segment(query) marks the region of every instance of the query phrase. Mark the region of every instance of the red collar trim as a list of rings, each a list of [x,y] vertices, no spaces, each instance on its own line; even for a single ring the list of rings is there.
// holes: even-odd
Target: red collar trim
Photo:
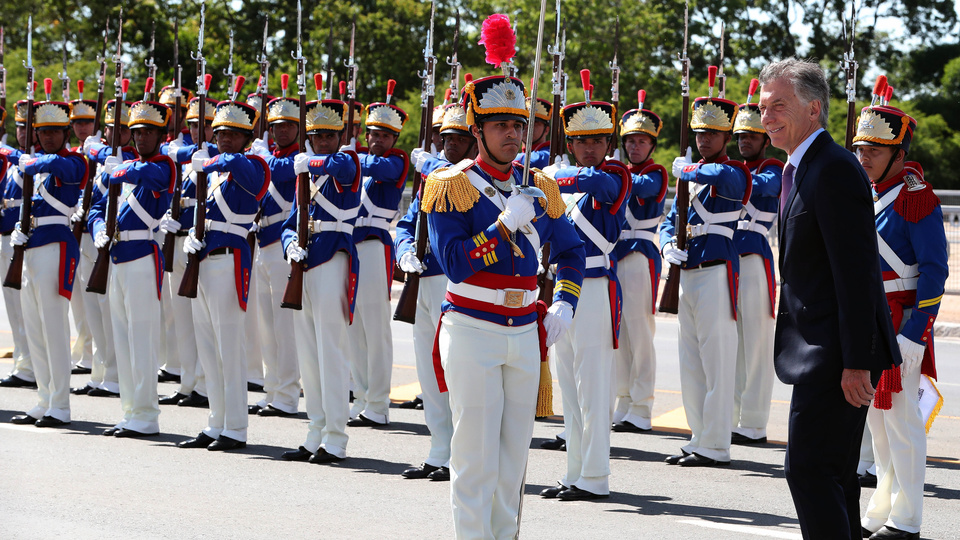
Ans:
[[[634,174],[638,174],[646,167],[654,163],[652,159],[649,159],[639,164],[634,164],[632,163],[628,165],[629,171]]]
[[[725,154],[723,154],[716,159],[712,161],[708,161],[704,159],[701,159],[700,163],[707,164],[712,163],[721,164],[725,163],[730,160],[729,156]]]
[[[278,158],[287,157],[295,152],[299,152],[299,142],[294,142],[294,143],[284,148],[278,148],[274,150],[273,155]]]
[[[873,186],[877,193],[882,193],[902,182],[904,177],[908,174],[909,170],[905,168],[895,176],[883,181],[879,183],[872,183]]]
[[[503,172],[484,162],[481,157],[478,157],[475,163],[486,173],[496,180],[502,181],[506,181],[512,178],[512,171],[513,173],[512,165],[510,170],[506,172]]]

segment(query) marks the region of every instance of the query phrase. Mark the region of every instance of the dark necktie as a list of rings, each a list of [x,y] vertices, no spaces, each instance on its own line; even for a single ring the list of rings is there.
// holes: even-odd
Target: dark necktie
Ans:
[[[788,201],[789,194],[793,186],[794,180],[794,173],[796,168],[789,161],[784,168],[782,176],[780,200],[780,210],[781,216],[784,216],[785,208]]]

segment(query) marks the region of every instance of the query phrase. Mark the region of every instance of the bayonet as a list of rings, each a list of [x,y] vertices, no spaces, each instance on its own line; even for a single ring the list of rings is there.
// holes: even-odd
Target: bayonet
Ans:
[[[725,98],[725,78],[723,65],[724,63],[724,46],[725,24],[722,20],[721,27],[719,58],[717,80],[716,82],[718,90],[718,96],[721,100]]]
[[[229,46],[228,67],[222,71],[227,78],[227,83],[228,81],[227,90],[228,94],[234,90],[235,75],[233,72],[233,59],[234,37],[234,33],[232,28],[229,33]]]
[[[690,62],[687,54],[689,21],[689,0],[685,2],[684,23],[684,32],[682,52],[679,56],[681,64],[681,96],[689,98],[689,72]],[[686,151],[682,147],[681,152]]]
[[[845,143],[846,148],[850,151],[854,150],[852,145],[856,127],[856,88],[858,64],[855,59],[854,49],[855,39],[856,20],[855,1],[851,3],[851,12],[850,21],[843,20],[843,37],[845,49],[843,56],[843,68],[845,73],[846,83],[845,90],[848,104]],[[847,27],[849,23],[849,36]]]
[[[331,21],[329,28],[327,44],[327,55],[326,62],[327,84],[329,88],[326,94],[331,100],[334,96],[335,78],[334,68],[335,64],[334,59],[333,23],[332,21]]]
[[[62,48],[62,70],[58,76],[62,83],[62,94],[64,102],[70,102],[70,82],[71,80],[67,72],[68,53],[67,52],[67,37],[64,33]]]
[[[349,48],[349,56],[345,65],[349,71],[347,79],[348,88],[347,89],[347,96],[351,104],[349,113],[352,121],[353,111],[353,106],[352,104],[356,97],[356,89],[357,67],[355,60],[355,47],[356,25],[356,15],[354,15],[353,21],[351,27],[351,34]],[[352,129],[352,126],[348,126],[348,129]]]
[[[5,31],[4,27],[0,25],[0,107],[6,109],[6,71],[4,61],[4,53]],[[4,131],[3,126],[0,126],[0,134]]]
[[[149,58],[145,61],[145,65],[147,68],[147,72],[148,78],[152,78],[156,79],[156,75],[157,67],[154,60],[155,56],[155,29],[156,23],[153,21],[151,33],[151,40],[149,54]]]
[[[431,1],[431,10],[430,25],[427,33],[425,46],[423,50],[425,66],[423,70],[418,72],[418,76],[422,79],[421,104],[421,121],[418,145],[424,150],[429,151],[432,140],[432,118],[435,90],[435,66],[436,58],[433,52],[435,5],[435,1]],[[419,187],[419,178],[414,179],[414,193]]]
[[[453,42],[453,56],[447,58],[447,63],[451,68],[451,79],[450,83],[451,97],[453,100],[457,100],[459,93],[459,77],[461,65],[458,59],[458,46],[459,40],[460,18],[459,10],[457,10],[455,32]]]
[[[175,17],[174,24],[174,57],[173,66],[174,70],[173,91],[175,102],[173,113],[173,122],[172,136],[178,137],[182,118],[181,67],[179,63],[179,20]],[[179,220],[181,215],[181,205],[183,174],[182,170],[179,166],[175,176],[173,195],[170,206],[170,215],[172,219]],[[176,233],[165,233],[162,249],[164,261],[164,270],[171,273],[174,267]]]
[[[261,52],[258,61],[260,69],[260,75],[256,92],[260,100],[261,115],[258,121],[257,133],[256,134],[258,138],[262,138],[267,126],[266,111],[265,107],[268,93],[268,82],[269,60],[267,54],[267,49],[268,27],[269,19],[265,18],[263,35]]]
[[[619,107],[619,77],[621,69],[618,64],[618,57],[620,37],[619,15],[616,20],[615,39],[615,46],[613,59],[609,64],[611,71],[611,99],[614,106],[614,114],[617,114]],[[611,136],[609,151],[611,156],[619,146],[619,139],[616,128]],[[613,122],[616,123],[616,118]]]

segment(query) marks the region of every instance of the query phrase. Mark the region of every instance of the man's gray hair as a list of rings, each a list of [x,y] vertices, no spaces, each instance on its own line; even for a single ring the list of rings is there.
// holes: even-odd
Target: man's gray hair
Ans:
[[[823,70],[818,63],[807,60],[801,60],[794,57],[790,57],[768,65],[761,70],[759,78],[761,86],[785,77],[790,83],[799,99],[807,103],[817,100],[821,105],[819,120],[821,127],[827,129],[829,104],[829,87]]]

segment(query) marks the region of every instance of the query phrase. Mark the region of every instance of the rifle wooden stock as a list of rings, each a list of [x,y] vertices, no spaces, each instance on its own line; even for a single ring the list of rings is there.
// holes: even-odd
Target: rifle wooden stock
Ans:
[[[845,148],[851,152],[854,150],[853,145],[853,139],[855,135],[857,118],[856,113],[856,102],[848,101],[846,124],[845,143]]]
[[[554,294],[555,282],[555,276],[551,276],[549,267],[550,253],[550,243],[548,242],[541,247],[541,264],[546,271],[538,276],[537,280],[540,291],[538,299],[544,302],[548,305],[552,304]]]
[[[96,166],[88,162],[88,174],[87,181],[82,192],[81,207],[82,216],[80,221],[74,224],[73,229],[74,235],[78,243],[81,242],[92,198],[92,190],[94,186],[96,177]],[[101,127],[101,115],[104,103],[104,85],[106,65],[105,61],[101,61],[96,110],[96,116],[94,120],[94,133],[100,132]],[[84,141],[80,141],[81,154]],[[89,160],[88,156],[84,156],[85,159]]]
[[[197,240],[202,243],[205,233],[207,187],[207,172],[196,172],[196,203],[194,221],[194,234]],[[183,277],[178,290],[178,295],[190,298],[196,298],[198,290],[199,270],[200,259],[198,253],[190,253],[187,257],[187,262]],[[206,91],[204,87],[203,92],[199,92],[198,111],[198,119],[205,119],[206,97]],[[198,150],[202,148],[205,141],[205,130],[201,121],[198,131],[199,138],[198,143]],[[202,58],[198,65],[198,79],[203,80]]]
[[[676,185],[677,192],[676,205],[676,220],[675,227],[677,248],[682,250],[686,249],[687,239],[687,214],[689,203],[688,183],[677,180]],[[670,266],[659,304],[658,311],[665,313],[678,314],[680,275],[681,267],[676,265]],[[682,102],[680,145],[680,152],[685,152],[689,142],[688,124],[689,106],[689,95],[684,95]]]
[[[29,234],[31,229],[32,207],[32,200],[34,193],[34,182],[33,175],[24,175],[22,189],[22,201],[20,209],[20,229],[25,234]],[[4,279],[3,286],[19,290],[22,284],[23,258],[25,249],[25,245],[15,245],[10,265]],[[33,99],[29,99],[27,105],[27,119],[26,148],[28,153],[34,146],[33,128],[34,119],[33,104]],[[31,66],[28,70],[28,85],[31,89],[33,85],[33,70]]]
[[[310,173],[303,173],[298,175],[297,182],[297,222],[298,244],[299,248],[306,248],[309,242],[310,234],[309,228]],[[291,261],[290,273],[281,302],[281,307],[298,310],[302,309],[303,276],[305,271],[306,261]],[[301,109],[301,134],[305,134],[305,105]]]
[[[86,291],[101,294],[106,294],[110,261],[110,243],[98,249],[98,255],[87,283]],[[108,191],[106,207],[106,218],[105,231],[109,239],[113,239],[116,233],[119,198],[122,188],[122,184],[111,184]]]

